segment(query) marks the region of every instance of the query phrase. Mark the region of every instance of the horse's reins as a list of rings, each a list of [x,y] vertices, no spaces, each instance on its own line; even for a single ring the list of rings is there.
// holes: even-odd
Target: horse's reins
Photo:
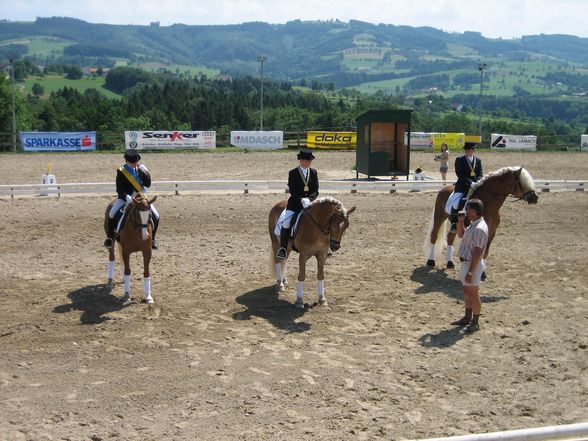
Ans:
[[[330,227],[332,223],[335,216],[338,216],[344,218],[338,213],[333,213],[329,219],[328,223],[327,224],[327,230],[325,231],[321,226],[307,210],[304,210],[304,214],[308,215],[308,216],[316,226],[324,235],[328,237],[330,242],[334,242],[336,245],[340,245],[340,241],[334,240],[336,239],[331,239],[330,231]]]
[[[489,189],[486,189],[482,187],[479,187],[474,191],[470,197],[470,198],[474,197],[475,193],[479,190],[483,190],[491,194],[493,194],[507,197],[512,195],[512,193],[504,193],[493,191]],[[521,196],[523,197],[518,197],[512,196],[516,198],[510,202],[517,202],[523,200],[525,200],[525,196],[530,193],[532,193],[532,191],[528,191]],[[515,185],[519,185],[520,187],[520,179],[517,179],[514,184]]]

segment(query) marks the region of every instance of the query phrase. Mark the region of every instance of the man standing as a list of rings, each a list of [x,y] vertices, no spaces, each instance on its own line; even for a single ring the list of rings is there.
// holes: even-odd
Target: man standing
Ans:
[[[464,294],[465,312],[464,317],[451,323],[457,326],[467,326],[463,332],[472,333],[480,330],[479,319],[481,311],[481,302],[479,294],[480,281],[484,266],[483,256],[488,242],[488,227],[483,217],[483,202],[478,199],[471,199],[466,203],[465,214],[461,211],[458,215],[457,235],[461,240],[459,251],[461,266],[458,279],[462,282]],[[464,225],[464,215],[470,220],[470,224],[466,229]]]
[[[317,171],[310,167],[312,162],[315,158],[311,150],[303,149],[297,155],[300,165],[289,172],[288,185],[290,196],[287,203],[284,222],[283,222],[280,234],[280,247],[277,252],[277,258],[284,260],[287,256],[288,242],[290,238],[291,229],[298,213],[308,206],[319,195],[319,184]]]
[[[445,207],[445,210],[449,217],[451,224],[451,232],[455,232],[457,227],[457,212],[463,206],[462,201],[467,195],[472,184],[483,177],[482,161],[474,155],[474,150],[477,144],[470,142],[466,142],[464,146],[464,155],[455,159],[455,171],[457,178],[453,192],[449,197]]]

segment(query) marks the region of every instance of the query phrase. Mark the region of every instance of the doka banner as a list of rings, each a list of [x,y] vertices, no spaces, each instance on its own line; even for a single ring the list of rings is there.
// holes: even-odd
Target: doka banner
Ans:
[[[580,150],[583,151],[588,151],[588,134],[584,135],[585,134],[581,135],[581,141]]]
[[[126,148],[140,149],[212,149],[216,148],[216,131],[125,131],[125,144]]]
[[[307,131],[307,146],[311,148],[336,149],[356,149],[356,132],[333,132],[311,131]]]
[[[464,145],[465,133],[431,133],[432,138],[433,142],[433,146],[434,150],[440,151],[441,147],[443,143],[447,144],[449,150],[455,150],[462,149]]]
[[[96,150],[96,132],[20,132],[19,135],[21,144],[24,151],[89,151]]]
[[[283,148],[283,131],[231,131],[231,145],[241,148],[262,149],[279,149]]]
[[[537,136],[531,135],[513,135],[491,134],[491,149],[504,150],[525,150],[536,151]]]

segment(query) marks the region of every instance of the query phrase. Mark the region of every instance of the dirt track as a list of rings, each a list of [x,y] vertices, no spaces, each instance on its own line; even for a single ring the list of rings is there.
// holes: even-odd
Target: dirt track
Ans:
[[[111,294],[105,289],[107,253],[102,247],[102,214],[109,196],[1,199],[0,257],[0,440],[98,439],[157,440],[401,439],[439,436],[579,422],[588,416],[588,282],[586,241],[588,237],[588,193],[541,193],[538,206],[507,202],[501,211],[503,220],[489,258],[489,279],[481,288],[483,303],[482,331],[466,338],[448,324],[462,312],[461,291],[453,270],[425,268],[422,247],[435,194],[334,194],[346,207],[357,206],[342,247],[327,264],[326,283],[329,306],[301,313],[292,308],[296,285],[291,282],[285,295],[275,296],[268,268],[267,211],[282,194],[160,196],[157,205],[162,217],[159,249],[153,259],[153,309],[142,303],[121,305],[122,287],[119,283]],[[295,162],[295,153],[227,153],[186,155],[151,154],[144,157],[156,180],[233,178],[280,179]],[[34,183],[53,161],[59,182],[107,181],[121,158],[109,155],[48,155],[0,155],[0,183]],[[524,164],[537,179],[588,178],[588,154],[496,154],[481,152],[486,172],[508,165]],[[315,163],[322,178],[354,177],[352,152],[322,153]],[[134,297],[142,295],[140,258],[132,258]],[[311,265],[304,299],[311,303],[315,298],[316,269]],[[413,154],[412,165],[434,170],[430,155]],[[290,261],[288,277],[296,280],[296,262]]]

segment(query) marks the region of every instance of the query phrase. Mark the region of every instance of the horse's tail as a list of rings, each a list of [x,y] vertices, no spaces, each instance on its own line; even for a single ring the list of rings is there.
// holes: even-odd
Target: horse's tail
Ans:
[[[443,249],[447,246],[446,230],[447,222],[443,221],[440,226],[437,235],[437,239],[434,245],[435,247],[434,260],[441,260]],[[427,260],[430,256],[429,254],[431,243],[431,235],[433,231],[435,224],[435,210],[433,210],[430,220],[426,235],[424,239],[423,246],[423,252]]]

